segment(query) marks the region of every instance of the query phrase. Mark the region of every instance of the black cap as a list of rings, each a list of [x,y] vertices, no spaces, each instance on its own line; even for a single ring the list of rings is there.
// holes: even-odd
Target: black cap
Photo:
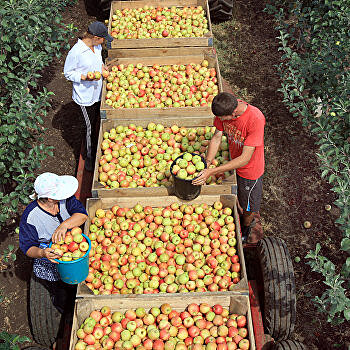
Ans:
[[[101,22],[97,21],[95,21],[88,26],[88,33],[89,33],[98,37],[100,37],[105,38],[108,42],[113,41],[113,37],[112,36],[108,34],[108,30],[106,26]]]

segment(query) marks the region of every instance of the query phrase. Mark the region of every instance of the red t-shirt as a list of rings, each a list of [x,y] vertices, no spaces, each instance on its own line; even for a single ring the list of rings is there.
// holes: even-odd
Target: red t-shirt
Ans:
[[[232,159],[236,158],[242,154],[243,146],[249,146],[256,147],[248,164],[240,168],[236,169],[238,175],[246,179],[255,180],[262,176],[264,172],[265,161],[264,160],[264,135],[265,117],[259,109],[251,105],[247,104],[247,108],[245,112],[236,119],[226,121],[222,121],[216,116],[214,120],[214,125],[219,131],[223,131],[226,135],[228,139],[231,158]]]

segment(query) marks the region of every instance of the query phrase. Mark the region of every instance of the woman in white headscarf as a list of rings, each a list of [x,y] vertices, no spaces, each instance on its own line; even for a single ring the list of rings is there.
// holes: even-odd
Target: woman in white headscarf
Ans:
[[[84,207],[81,203],[74,195],[78,188],[78,182],[76,178],[72,176],[61,176],[51,173],[42,173],[35,181],[34,186],[36,199],[28,205],[21,216],[19,238],[20,249],[29,257],[34,259],[33,266],[33,271],[35,275],[48,290],[53,300],[54,304],[59,311],[63,312],[66,302],[66,295],[67,285],[63,282],[60,279],[54,259],[58,258],[53,249],[48,247],[50,241],[56,243],[64,239],[66,232],[74,227],[82,225],[87,219],[87,213]]]

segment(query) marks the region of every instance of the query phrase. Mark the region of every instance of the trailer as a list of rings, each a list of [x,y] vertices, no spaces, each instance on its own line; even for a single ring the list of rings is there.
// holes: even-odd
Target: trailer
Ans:
[[[281,238],[265,237],[256,244],[246,244],[242,246],[244,255],[248,286],[247,290],[238,294],[246,297],[249,302],[250,317],[256,350],[264,349],[267,344],[271,345],[272,349],[287,350],[301,350],[306,348],[302,344],[290,339],[294,329],[296,317],[296,303],[294,273],[292,261],[285,243]],[[47,349],[65,350],[69,348],[71,334],[72,320],[78,316],[73,313],[62,317],[52,304],[50,297],[46,290],[32,277],[31,283],[30,316],[34,340]],[[76,195],[83,203],[91,196],[92,174],[85,171],[83,159],[81,155],[77,173],[79,181],[79,188]],[[91,299],[97,302],[97,298],[86,298],[80,296],[76,300],[76,304],[81,300]],[[223,293],[218,293],[217,297],[229,297]],[[180,293],[173,297],[181,297]],[[205,298],[211,293],[206,293]],[[82,284],[79,289],[83,289]],[[232,293],[229,295],[238,295]]]
[[[75,303],[70,312],[61,315],[53,305],[48,292],[33,275],[30,284],[30,316],[32,332],[35,341],[46,349],[65,350],[74,350],[75,334],[82,319],[95,307],[100,307],[110,303],[111,308],[116,311],[144,305],[154,305],[161,302],[167,302],[177,309],[180,301],[187,305],[192,302],[222,303],[233,312],[240,312],[247,317],[251,349],[305,350],[302,344],[291,339],[294,330],[296,318],[296,305],[295,284],[293,264],[286,245],[282,239],[274,237],[263,237],[255,244],[242,244],[236,192],[236,180],[232,178],[219,186],[208,186],[194,202],[212,203],[218,200],[223,202],[233,210],[237,237],[237,248],[242,267],[242,278],[232,290],[220,292],[167,293],[154,295],[134,294],[101,296],[92,294],[83,282],[74,291],[72,299]],[[219,67],[215,51],[212,47],[212,37],[209,33],[206,38],[190,41],[193,47],[168,39],[143,42],[134,49],[127,45],[122,49],[110,47],[111,62],[116,64],[141,63],[145,65],[179,64],[199,63],[205,58],[218,73],[219,92],[224,91],[224,85],[221,79]],[[105,189],[97,181],[97,159],[94,173],[88,172],[84,169],[83,149],[82,149],[76,175],[80,184],[76,196],[83,204],[87,203],[89,218],[98,205],[106,208],[116,202],[122,205],[131,205],[141,201],[143,205],[147,203],[155,206],[168,205],[173,201],[184,202],[173,196],[173,191],[162,188],[125,188],[114,190]],[[133,118],[144,127],[153,117],[169,126],[181,116],[187,126],[209,125],[211,116],[209,107],[177,108],[164,108],[114,109],[104,103],[106,91],[102,94],[100,138],[102,133],[119,122],[125,126]],[[210,6],[223,16],[231,11],[222,11],[222,1],[210,1],[204,7],[209,18],[212,13]],[[100,2],[85,0],[89,5],[100,6],[110,5],[110,1]],[[123,2],[115,2],[110,13],[116,7],[124,8]],[[163,6],[174,4],[167,0]],[[179,1],[180,6],[184,6],[184,2]],[[137,2],[132,2],[133,6],[138,6]],[[229,9],[230,3],[225,3]]]

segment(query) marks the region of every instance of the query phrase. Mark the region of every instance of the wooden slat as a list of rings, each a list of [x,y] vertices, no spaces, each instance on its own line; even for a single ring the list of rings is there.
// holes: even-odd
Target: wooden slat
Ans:
[[[245,315],[247,319],[248,338],[250,342],[250,349],[255,350],[255,344],[254,335],[250,310],[249,297],[246,295],[236,295],[228,293],[225,295],[209,295],[199,297],[193,293],[189,293],[184,295],[167,295],[149,296],[145,295],[141,297],[133,298],[116,299],[107,296],[97,299],[90,299],[76,300],[74,311],[71,335],[70,350],[74,350],[74,347],[77,341],[76,332],[82,323],[89,315],[94,310],[99,310],[104,306],[109,306],[112,312],[119,311],[124,312],[130,309],[134,310],[139,307],[144,307],[147,312],[153,307],[159,307],[164,303],[169,303],[172,308],[180,312],[185,310],[188,305],[192,303],[208,303],[211,307],[218,303],[229,310],[230,314],[235,313]]]
[[[119,47],[109,51],[108,54],[108,60],[119,58],[142,57],[167,56],[180,56],[195,55],[197,51],[200,55],[204,49],[201,47],[177,47],[147,48],[143,47],[139,48],[125,49]],[[212,52],[215,53],[215,49],[211,48]]]
[[[98,180],[98,176],[99,160],[102,156],[101,144],[103,140],[103,136],[104,132],[107,132],[118,125],[126,126],[132,123],[135,124],[134,120],[121,119],[123,120],[111,119],[113,120],[105,120],[101,121],[94,172],[92,186],[92,193],[93,197],[122,197],[157,196],[165,196],[174,194],[174,187],[166,188],[165,186],[155,187],[122,188],[110,189],[105,189],[103,185]],[[165,117],[158,119],[153,119],[167,128],[175,124],[189,128],[196,127],[202,127],[212,125],[213,118],[209,117],[188,118],[182,120],[181,124],[177,124],[178,120],[170,118]],[[231,194],[232,186],[236,184],[236,177],[234,173],[220,184],[206,185],[202,186],[201,193],[203,195],[220,193],[221,194]],[[137,121],[135,125],[139,126],[146,127],[151,120],[142,119]]]
[[[209,7],[207,0],[180,0],[176,1],[168,0],[161,0],[152,2],[140,0],[138,1],[114,1],[111,3],[111,7],[108,28],[109,33],[111,33],[112,16],[117,9],[121,10],[128,8],[141,8],[145,6],[164,7],[170,7],[175,6],[181,8],[187,6],[202,6],[206,14],[206,17],[208,21],[208,32],[202,37],[164,38],[131,39],[126,39],[120,40],[114,39],[111,44],[111,49],[109,50],[109,54],[115,49],[122,49],[120,48],[128,49],[152,47],[204,47],[213,46],[213,38]]]
[[[107,90],[106,89],[106,80],[103,84],[101,103],[101,111],[105,111],[107,119],[125,118],[144,119],[152,116],[157,118],[165,116],[175,118],[176,116],[180,119],[185,118],[191,118],[201,116],[213,116],[211,109],[211,107],[180,107],[176,108],[172,107],[156,108],[123,108],[115,109],[105,103]],[[134,64],[141,63],[145,65],[151,66],[155,64],[163,65],[182,64],[188,64],[192,63],[199,64],[205,59],[208,60],[210,68],[214,67],[216,69],[218,89],[219,93],[224,91],[222,79],[218,62],[217,56],[211,48],[203,48],[203,49],[195,51],[193,55],[166,56],[140,57],[116,58],[110,60],[108,59],[106,63],[110,66],[118,64]]]

